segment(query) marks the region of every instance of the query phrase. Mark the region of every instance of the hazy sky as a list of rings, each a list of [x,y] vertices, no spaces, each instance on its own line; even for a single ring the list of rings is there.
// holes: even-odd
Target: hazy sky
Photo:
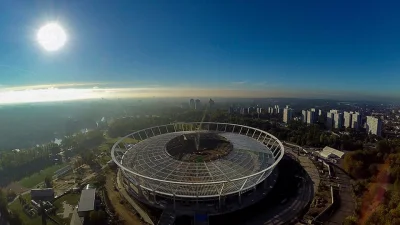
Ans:
[[[60,86],[58,88],[74,88],[69,91],[90,87],[89,92],[94,87],[109,88],[144,88],[148,91],[155,87],[160,95],[166,90],[190,95],[193,87],[200,92],[212,88],[213,92],[205,91],[208,95],[221,93],[237,95],[245,94],[260,97],[298,96],[313,97],[358,95],[393,96],[399,97],[400,72],[400,22],[400,1],[320,1],[236,1],[232,0],[220,1],[152,1],[148,0],[106,1],[99,0],[37,1],[1,0],[0,6],[0,102],[11,95],[9,87],[50,84],[44,88],[58,86],[52,84],[88,84]],[[45,52],[36,41],[36,32],[44,23],[55,20],[64,27],[68,36],[68,41],[62,50],[55,52]],[[121,89],[125,94],[132,89]],[[134,91],[142,93],[139,89]]]

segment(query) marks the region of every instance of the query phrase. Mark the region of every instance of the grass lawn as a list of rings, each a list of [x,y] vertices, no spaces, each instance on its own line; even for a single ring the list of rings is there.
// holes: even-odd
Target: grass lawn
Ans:
[[[75,206],[78,204],[80,198],[80,194],[76,193],[69,193],[71,194],[67,194],[58,199],[53,203],[58,209],[62,209],[62,203],[65,202],[70,205]]]
[[[42,225],[41,216],[36,215],[36,216],[32,218],[27,215],[23,210],[22,206],[19,201],[20,200],[15,200],[9,207],[9,208],[13,213],[18,214],[21,219],[23,223],[23,225]],[[30,195],[28,194],[27,194],[22,197],[28,201],[26,202],[30,202]],[[47,220],[47,225],[58,225],[49,220]]]
[[[18,183],[23,186],[27,188],[32,188],[36,186],[38,184],[42,182],[44,182],[45,177],[48,176],[53,176],[54,172],[66,166],[68,164],[57,164],[59,165],[54,165],[47,168],[28,177],[26,177],[19,181]]]
[[[65,195],[62,197],[58,199],[53,203],[56,208],[57,208],[55,217],[57,221],[62,221],[65,223],[69,223],[71,219],[72,215],[71,213],[69,217],[70,218],[63,218],[63,216],[57,214],[62,213],[64,212],[63,203],[64,202],[74,207],[79,204],[80,194],[72,193]]]
[[[114,138],[113,138],[106,136],[105,139],[104,143],[100,145],[98,149],[102,152],[106,152],[110,153],[111,151],[112,146],[122,137]],[[135,144],[139,141],[138,140],[131,138],[127,137],[129,138],[124,139],[124,143],[129,144]]]

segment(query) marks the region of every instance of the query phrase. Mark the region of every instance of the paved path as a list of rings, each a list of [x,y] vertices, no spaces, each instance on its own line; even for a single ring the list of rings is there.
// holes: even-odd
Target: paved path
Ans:
[[[353,198],[352,193],[351,179],[341,170],[332,165],[337,177],[340,179],[336,181],[340,186],[339,190],[340,206],[332,215],[328,221],[324,224],[334,225],[338,224],[336,225],[342,224],[342,223],[346,217],[353,214],[355,209],[355,202]]]
[[[154,223],[150,218],[146,211],[143,210],[130,196],[126,191],[122,183],[120,178],[121,174],[120,170],[118,170],[117,179],[117,186],[119,190],[119,191],[123,196],[132,206],[138,213],[141,217],[146,223],[154,225]]]
[[[313,163],[306,157],[299,156],[298,161],[303,167],[308,174],[308,176],[303,176],[303,180],[298,190],[297,196],[294,198],[290,198],[286,203],[278,205],[272,208],[266,213],[255,219],[247,221],[244,225],[276,225],[287,224],[294,221],[302,210],[306,208],[311,202],[314,197],[315,193],[320,181],[318,171]],[[292,158],[297,159],[294,155],[288,155]]]
[[[310,176],[313,183],[314,189],[314,196],[317,191],[321,180],[319,174],[318,170],[312,161],[306,156],[299,156],[295,153],[294,153],[292,148],[286,146],[285,148],[285,152],[296,158],[298,161],[308,174]]]
[[[298,191],[298,195],[297,198],[292,199],[288,202],[286,204],[280,205],[274,208],[274,210],[270,212],[276,216],[266,222],[259,224],[267,225],[276,225],[287,224],[291,220],[297,216],[311,201],[313,197],[314,193],[313,187],[313,183],[311,179],[305,179],[302,184]],[[250,224],[257,224],[259,223],[247,223]]]

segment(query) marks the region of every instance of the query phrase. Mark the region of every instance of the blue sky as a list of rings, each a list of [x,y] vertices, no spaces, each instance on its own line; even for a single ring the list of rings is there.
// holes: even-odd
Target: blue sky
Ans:
[[[286,96],[301,96],[300,92],[310,96],[316,93],[320,96],[347,93],[360,95],[399,96],[400,70],[400,15],[398,11],[400,3],[384,1],[257,1],[148,1],[138,0],[116,1],[89,0],[49,1],[25,1],[3,0],[0,4],[0,87],[72,83],[100,83],[104,86],[137,87],[156,85],[163,87],[203,88],[257,91],[271,90],[290,93]],[[56,52],[44,52],[35,39],[37,30],[48,21],[58,21],[65,29],[68,35],[68,41],[64,48]]]

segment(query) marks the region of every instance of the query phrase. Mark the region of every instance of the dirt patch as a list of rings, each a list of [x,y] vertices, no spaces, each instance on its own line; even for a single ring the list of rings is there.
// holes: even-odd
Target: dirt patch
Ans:
[[[110,201],[113,206],[116,213],[123,222],[123,224],[130,225],[139,225],[143,224],[140,219],[137,215],[133,213],[132,209],[129,208],[122,204],[124,201],[121,197],[119,193],[119,192],[114,189],[114,183],[113,179],[117,176],[113,173],[109,173],[107,176],[106,185],[106,189],[108,197]]]

